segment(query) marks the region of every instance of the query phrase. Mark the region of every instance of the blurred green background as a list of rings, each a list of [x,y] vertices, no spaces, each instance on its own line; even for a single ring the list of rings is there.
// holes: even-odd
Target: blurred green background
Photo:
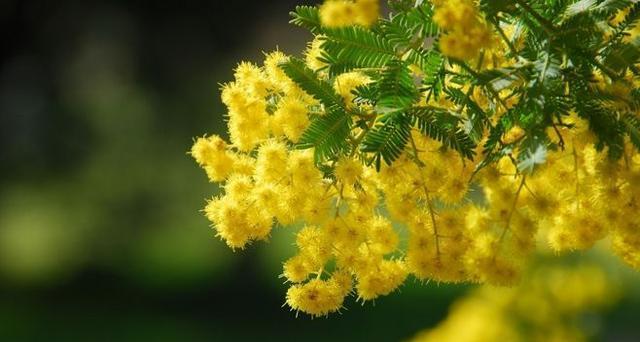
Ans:
[[[291,230],[276,230],[269,244],[259,243],[235,253],[216,237],[199,211],[217,189],[186,153],[195,137],[209,132],[224,135],[223,108],[218,95],[219,84],[232,79],[232,69],[239,60],[262,61],[262,52],[278,48],[288,53],[301,53],[310,35],[288,24],[288,11],[301,1],[288,0],[275,2],[220,1],[66,0],[52,1],[4,0],[0,2],[0,31],[3,47],[0,62],[0,341],[136,340],[172,341],[199,340],[350,340],[389,341],[405,339],[443,319],[451,302],[466,291],[466,287],[409,282],[401,292],[362,306],[350,299],[343,314],[319,319],[297,317],[283,305],[286,288],[279,277],[282,260],[293,254]],[[602,321],[602,339],[615,341],[640,341],[636,320],[640,313],[638,294],[633,292]],[[631,276],[630,289],[638,288],[637,276]]]

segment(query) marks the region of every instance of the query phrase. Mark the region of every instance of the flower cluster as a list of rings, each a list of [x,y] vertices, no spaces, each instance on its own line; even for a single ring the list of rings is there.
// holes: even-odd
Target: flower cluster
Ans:
[[[478,341],[589,341],[595,331],[592,327],[585,327],[581,319],[585,316],[604,311],[618,300],[617,289],[613,278],[595,265],[584,264],[573,268],[565,266],[542,267],[532,274],[516,288],[508,289],[500,289],[485,287],[476,290],[454,304],[447,318],[435,327],[419,333],[411,340],[417,342]]]
[[[286,58],[277,51],[267,56],[263,69],[243,63],[237,67],[236,82],[224,86],[223,97],[229,109],[230,146],[218,136],[198,138],[191,152],[213,181],[224,181],[225,195],[209,201],[205,211],[220,236],[233,248],[243,248],[248,242],[267,238],[275,220],[279,225],[302,224],[295,241],[300,252],[285,262],[283,276],[293,284],[287,294],[287,301],[292,308],[317,316],[339,310],[355,279],[355,291],[361,300],[370,300],[394,291],[410,273],[419,279],[452,282],[468,281],[496,284],[514,284],[528,256],[535,248],[535,237],[539,227],[544,228],[550,245],[558,251],[589,248],[608,233],[612,233],[614,250],[634,267],[640,267],[640,220],[634,215],[640,203],[640,156],[630,154],[625,163],[613,163],[594,150],[593,139],[584,123],[575,118],[574,127],[563,132],[567,142],[565,149],[549,153],[545,166],[530,176],[521,175],[506,156],[495,166],[484,168],[475,178],[484,195],[482,200],[470,201],[469,180],[475,168],[474,163],[464,163],[455,152],[442,149],[440,144],[413,131],[411,138],[415,146],[392,165],[383,167],[379,173],[353,156],[338,160],[330,177],[317,169],[310,150],[293,150],[290,144],[298,139],[315,104],[287,79],[267,67],[273,58]],[[367,82],[365,75],[350,73],[337,78],[335,89],[350,102],[350,89]],[[249,116],[260,116],[263,127],[233,130]],[[400,246],[401,235],[407,235],[407,247]],[[234,89],[264,89],[236,93]],[[518,137],[516,128],[508,134]],[[279,115],[291,119],[282,122]]]
[[[462,60],[468,60],[476,57],[481,49],[490,47],[492,42],[492,33],[488,26],[482,20],[473,0],[448,0],[446,1],[434,1],[436,8],[434,20],[440,28],[446,31],[440,38],[440,49],[444,55]]]
[[[551,247],[558,252],[591,248],[598,241],[609,235],[611,238],[613,251],[632,267],[640,269],[640,219],[635,215],[640,209],[640,155],[630,152],[632,148],[628,142],[625,149],[625,159],[615,163],[596,151],[588,132],[584,126],[582,136],[568,135],[573,138],[565,152],[552,154],[543,169],[532,183],[532,188],[537,189],[530,193],[527,200],[541,221],[541,225],[547,227],[546,234]]]
[[[218,235],[232,248],[243,248],[254,240],[266,240],[274,226],[295,226],[297,253],[284,262],[282,275],[291,285],[285,298],[291,309],[319,317],[340,310],[346,297],[353,293],[362,302],[392,293],[410,276],[423,281],[484,283],[498,285],[514,285],[541,239],[556,252],[586,249],[610,235],[613,251],[631,266],[640,269],[640,181],[640,157],[629,139],[619,142],[623,157],[615,160],[598,151],[601,140],[591,132],[588,121],[573,112],[548,131],[546,136],[558,136],[559,142],[541,150],[532,151],[516,147],[529,133],[515,121],[497,138],[486,131],[479,136],[475,158],[465,159],[442,139],[433,139],[411,125],[396,159],[377,169],[372,163],[371,154],[359,148],[365,134],[382,123],[376,107],[358,99],[358,91],[373,83],[371,69],[329,73],[326,68],[328,60],[322,57],[324,37],[319,33],[308,47],[304,64],[338,99],[345,116],[360,123],[349,130],[346,139],[350,145],[332,159],[319,162],[309,145],[300,145],[311,122],[330,115],[331,110],[292,80],[281,66],[291,58],[278,51],[267,54],[262,66],[243,61],[235,68],[235,80],[222,86],[222,100],[228,109],[229,143],[217,135],[197,138],[190,153],[212,181],[222,183],[223,193],[208,202],[204,211]],[[445,55],[461,60],[475,58],[479,50],[488,46],[492,35],[471,0],[437,1],[433,20],[446,31],[440,35],[440,48]],[[486,119],[493,128],[520,100],[518,93],[505,90],[487,92],[474,85],[451,82],[447,76],[447,91],[468,94],[479,110],[494,113]],[[319,10],[324,26],[369,25],[378,2],[364,1],[327,1]],[[613,108],[627,106],[632,80],[614,82],[597,73],[592,86],[613,99],[606,103]],[[471,122],[461,103],[450,96],[433,96],[433,89],[419,88],[418,105],[458,114],[466,122]],[[480,156],[491,139],[499,141],[506,151],[487,164]],[[492,43],[493,68],[507,67],[507,46]],[[453,65],[451,74],[459,77],[458,65]],[[423,77],[418,69],[411,77]],[[479,71],[490,66],[479,63]]]
[[[327,27],[340,27],[354,25],[371,26],[378,19],[379,13],[379,4],[378,0],[327,0],[320,7],[320,19],[323,25]]]

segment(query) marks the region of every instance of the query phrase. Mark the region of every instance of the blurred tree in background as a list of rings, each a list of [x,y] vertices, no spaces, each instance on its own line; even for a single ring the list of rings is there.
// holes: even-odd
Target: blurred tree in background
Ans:
[[[204,198],[216,190],[186,154],[194,136],[210,133],[223,134],[223,110],[218,95],[218,84],[229,80],[237,60],[263,60],[259,51],[271,51],[277,41],[281,50],[296,54],[304,48],[306,33],[288,26],[288,13],[299,1],[262,2],[99,0],[30,1],[8,0],[0,3],[0,28],[4,50],[0,58],[0,339],[5,340],[251,340],[256,338],[318,340],[395,340],[407,338],[443,319],[453,298],[465,291],[465,287],[412,284],[403,288],[404,295],[381,299],[380,304],[327,319],[298,319],[281,305],[284,286],[272,276],[281,272],[281,261],[293,254],[292,235],[281,230],[271,238],[280,248],[255,248],[234,254],[207,229],[206,219],[198,214]],[[618,339],[638,337],[633,319],[640,311],[637,292],[608,315],[604,336]]]

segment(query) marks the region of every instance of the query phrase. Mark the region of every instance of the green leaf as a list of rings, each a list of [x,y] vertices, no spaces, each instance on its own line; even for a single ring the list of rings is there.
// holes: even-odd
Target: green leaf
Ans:
[[[523,66],[521,65],[517,65],[513,67],[490,69],[477,73],[477,78],[473,81],[477,85],[487,87],[491,87],[494,91],[498,92],[504,89],[506,89],[514,85],[518,81],[526,78],[527,69],[530,69],[530,65]]]
[[[445,92],[447,95],[447,99],[453,102],[458,105],[462,105],[466,108],[472,113],[482,117],[486,119],[486,114],[478,104],[474,101],[466,94],[464,92],[457,88],[450,87],[445,90]]]
[[[460,106],[466,109],[467,119],[466,132],[470,134],[475,141],[480,140],[484,132],[485,122],[487,119],[487,115],[481,107],[466,94],[459,89],[451,87],[446,89],[447,99]]]
[[[311,33],[317,34],[321,32],[321,25],[319,15],[319,11],[317,7],[313,6],[296,6],[295,11],[290,12],[290,16],[293,18],[289,21],[294,25],[308,29]]]
[[[406,60],[411,63],[416,64],[422,70],[426,77],[433,77],[434,74],[438,73],[442,65],[443,65],[444,59],[441,54],[434,50],[427,50],[421,47],[419,48],[411,49],[406,56]]]
[[[395,57],[395,51],[393,45],[385,38],[381,35],[361,26],[349,26],[347,27],[325,29],[324,31],[322,48],[327,58],[333,61],[357,68],[379,68],[384,66]]]
[[[319,78],[315,72],[306,66],[304,60],[292,57],[286,62],[280,64],[280,68],[284,71],[286,75],[294,81],[299,87],[319,101],[327,107],[335,106],[344,107],[343,99],[337,94],[329,83]]]
[[[490,0],[480,0],[480,7],[484,13],[488,16],[492,17],[496,15],[501,12],[509,13],[510,12],[514,12],[516,8],[515,5],[516,5],[514,1]]]
[[[494,152],[495,149],[501,142],[502,137],[511,126],[510,121],[506,115],[502,116],[496,125],[491,127],[489,133],[488,137],[483,147],[483,154],[487,156]]]
[[[597,150],[602,150],[607,146],[609,157],[615,160],[622,156],[624,149],[624,142],[623,137],[624,129],[618,119],[616,113],[613,113],[603,107],[596,101],[589,98],[590,93],[585,94],[581,92],[578,92],[573,95],[577,97],[574,101],[577,114],[589,121],[589,128],[595,134],[598,139],[596,146]]]
[[[374,154],[373,158],[371,162],[375,163],[377,171],[381,165],[381,158],[387,165],[391,165],[402,153],[409,139],[411,131],[411,122],[405,113],[397,113],[388,117],[384,122],[380,122],[366,134],[360,147],[360,151]]]
[[[315,117],[308,128],[304,132],[297,146],[300,149],[315,148],[314,153],[316,163],[320,163],[325,160],[333,159],[348,149],[347,139],[350,133],[352,121],[350,116],[345,111],[338,107],[332,107],[326,115]]]
[[[444,88],[445,77],[444,58],[438,53],[434,51],[430,51],[428,56],[420,58],[420,64],[418,64],[421,68],[424,74],[424,76],[422,80],[423,90],[428,92],[428,97],[432,96],[437,100]],[[412,54],[409,54],[408,59],[416,63],[416,61],[412,58]],[[410,52],[414,54],[414,51]]]
[[[636,1],[630,0],[603,0],[595,7],[595,11],[597,11],[599,18],[607,19],[612,15],[621,10],[625,8],[636,4]]]
[[[379,98],[376,102],[376,111],[383,114],[386,114],[404,110],[410,106],[418,99],[418,91],[414,83],[413,76],[405,63],[398,60],[392,60],[385,68],[378,83],[378,90]]]
[[[409,112],[413,119],[414,123],[422,133],[440,142],[445,146],[459,152],[464,157],[472,160],[475,153],[475,149],[476,145],[469,135],[460,127],[458,118],[450,114],[446,110],[432,107],[417,107],[411,109]]]
[[[430,3],[419,4],[408,10],[401,11],[396,13],[389,19],[380,21],[380,30],[384,36],[396,49],[408,47],[415,44],[416,40],[420,43],[422,42],[415,39],[424,39],[424,37],[432,37],[436,36],[439,30],[438,26],[432,21],[433,12]]]
[[[571,17],[579,14],[584,13],[594,8],[598,1],[594,0],[580,0],[568,6],[565,11],[565,16],[567,17]]]
[[[636,115],[629,113],[622,118],[625,125],[627,133],[628,133],[630,140],[639,152],[640,150],[640,118]]]
[[[640,2],[634,2],[630,7],[629,11],[621,23],[620,22],[617,28],[615,29],[626,30],[635,26],[637,22],[640,18]]]
[[[631,66],[637,63],[640,59],[640,39],[636,39],[630,43],[619,43],[616,47],[612,49],[606,57],[603,63],[609,69],[619,73]]]
[[[379,96],[378,90],[375,84],[369,84],[365,85],[361,85],[357,87],[351,93],[355,95],[354,102],[359,105],[363,105],[363,104],[376,106],[375,105]]]
[[[545,50],[539,54],[538,59],[534,63],[534,69],[538,74],[538,81],[542,83],[546,80],[559,77],[560,75],[560,66],[561,62],[558,57],[547,52]]]

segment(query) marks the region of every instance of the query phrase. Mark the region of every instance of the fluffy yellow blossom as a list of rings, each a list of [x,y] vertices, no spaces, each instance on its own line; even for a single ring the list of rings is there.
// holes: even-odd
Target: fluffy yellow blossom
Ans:
[[[362,163],[358,160],[353,159],[349,158],[343,158],[337,162],[335,170],[336,177],[340,180],[346,184],[352,184],[356,182],[363,172],[363,168]]]
[[[480,49],[490,47],[492,42],[491,31],[487,25],[480,18],[477,8],[472,0],[452,0],[442,2],[437,6],[433,19],[445,32],[441,35],[439,45],[443,54],[447,56],[462,60],[467,60],[476,57]]]
[[[264,64],[265,74],[269,81],[270,86],[275,88],[271,90],[281,90],[286,91],[293,86],[292,82],[286,75],[279,66],[280,63],[286,62],[288,58],[283,52],[279,51],[274,51],[269,53],[265,54]]]
[[[400,261],[383,260],[376,268],[358,275],[356,288],[359,296],[362,300],[370,300],[382,295],[386,295],[395,290],[399,285],[403,283],[407,275],[407,274],[404,264]]]
[[[354,25],[371,26],[377,19],[379,15],[379,0],[326,0],[320,7],[319,13],[322,25],[329,27],[337,27]]]
[[[341,95],[345,102],[349,106],[353,106],[353,101],[355,96],[352,92],[359,86],[364,85],[371,82],[370,78],[363,74],[359,72],[350,72],[348,73],[344,73],[336,77],[334,83],[334,87],[338,94]]]
[[[304,281],[312,272],[317,271],[312,267],[314,266],[312,261],[308,259],[308,257],[304,255],[296,255],[285,262],[283,266],[283,275],[287,280],[291,282],[298,283]]]
[[[433,19],[440,29],[437,37],[425,38],[422,32],[411,32],[411,41],[397,37],[379,41],[379,60],[411,64],[410,72],[399,75],[401,79],[382,86],[380,79],[388,76],[389,64],[352,67],[356,55],[329,56],[322,43],[352,31],[329,29],[349,25],[376,26],[368,32],[376,35],[398,22],[376,24],[380,5],[374,0],[328,0],[318,9],[321,24],[301,61],[278,51],[267,53],[262,64],[242,62],[235,68],[232,80],[221,87],[221,99],[226,108],[228,142],[216,135],[197,138],[189,152],[211,181],[220,183],[221,193],[207,202],[203,212],[218,237],[235,250],[269,237],[273,227],[290,226],[297,252],[282,264],[282,276],[290,287],[285,300],[293,310],[319,317],[340,310],[348,294],[366,302],[393,293],[409,276],[421,281],[482,283],[500,286],[513,286],[526,277],[532,256],[540,246],[548,246],[556,254],[586,249],[601,241],[609,242],[613,252],[632,267],[640,269],[640,157],[629,139],[620,142],[622,158],[617,162],[601,151],[602,140],[590,130],[590,123],[574,112],[556,114],[563,120],[545,130],[552,143],[546,144],[543,153],[544,164],[534,163],[532,170],[523,162],[531,152],[522,147],[532,135],[530,119],[519,114],[522,95],[512,87],[500,88],[501,84],[464,83],[474,70],[491,75],[523,69],[534,71],[538,65],[521,59],[516,67],[509,49],[523,49],[526,33],[504,23],[494,32],[482,16],[475,0],[432,1]],[[588,85],[609,99],[603,105],[628,114],[633,93],[628,84],[638,83],[628,74],[613,82],[607,75],[597,71]],[[384,101],[374,98],[355,101],[354,90],[363,85],[386,101],[396,95],[416,98],[411,105],[433,110],[434,127],[411,108],[389,108]],[[473,302],[467,304],[495,322],[508,320],[500,306],[492,308]],[[378,151],[369,150],[370,140],[399,147],[390,166]],[[444,86],[427,86],[437,62],[442,64]],[[461,157],[459,134],[463,133],[476,156]],[[493,340],[517,340],[518,331],[489,332]],[[486,322],[481,318],[462,317],[469,319],[469,331],[478,332]],[[497,141],[495,158],[486,166],[486,147]],[[397,132],[378,131],[388,119],[397,121]],[[424,62],[414,52],[420,42],[429,55]],[[513,75],[516,88],[526,88],[519,71]],[[476,128],[478,109],[490,114],[481,124]],[[338,146],[332,139],[339,135],[345,143]],[[395,20],[411,22],[414,18],[399,16]],[[472,101],[461,101],[458,96],[466,93]],[[505,123],[506,133],[492,128]],[[438,50],[452,59],[440,59]],[[327,65],[335,57],[340,65]],[[470,335],[455,336],[465,341]],[[512,42],[502,42],[502,34]]]
[[[211,181],[218,182],[222,181],[234,170],[234,162],[233,155],[227,151],[227,144],[218,135],[208,137],[198,138],[195,142],[190,152],[198,164],[204,168]]]
[[[294,143],[299,141],[302,134],[309,124],[307,104],[298,98],[288,97],[284,97],[280,102],[273,116],[274,125],[281,128],[285,136]]]
[[[293,285],[287,292],[287,303],[293,310],[305,312],[313,316],[324,316],[332,312],[338,311],[342,306],[346,294],[343,287],[337,281],[329,280],[314,279],[304,284],[298,285]]]
[[[409,274],[419,279],[446,282],[479,282],[497,285],[512,285],[521,279],[523,269],[535,249],[537,232],[541,230],[554,250],[560,252],[588,248],[610,233],[613,251],[633,267],[640,267],[640,224],[635,214],[640,207],[640,194],[635,190],[640,182],[640,158],[628,158],[627,167],[599,157],[583,138],[567,140],[580,148],[569,145],[548,155],[548,165],[531,175],[520,174],[506,156],[494,166],[486,167],[475,176],[482,189],[482,202],[469,201],[469,184],[464,181],[472,177],[475,166],[461,161],[456,154],[441,149],[439,144],[415,135],[417,157],[426,161],[423,168],[406,155],[377,172],[354,157],[343,157],[333,164],[333,178],[316,168],[312,150],[292,150],[288,143],[295,137],[272,132],[270,137],[263,139],[248,153],[216,136],[197,138],[190,152],[212,179],[223,181],[225,194],[208,202],[204,212],[219,236],[233,248],[242,248],[251,241],[267,239],[274,222],[285,225],[301,222],[305,223],[296,233],[297,254],[284,263],[282,276],[293,284],[287,295],[287,302],[293,309],[315,315],[323,315],[339,310],[355,279],[355,295],[362,300],[371,300],[388,294],[400,286]],[[304,116],[308,107],[301,99],[284,95],[272,115]],[[565,134],[580,137],[588,127],[575,118],[576,129]],[[406,226],[408,233],[407,249],[401,244],[397,224]],[[233,102],[236,95],[231,84],[226,99]],[[521,133],[511,130],[505,138],[517,139]],[[382,205],[390,215],[387,219],[378,212]],[[338,274],[342,285],[336,286]]]
[[[325,67],[327,64],[321,60],[322,56],[322,51],[323,37],[322,35],[318,35],[309,43],[305,52],[305,61],[308,66],[313,70],[319,70]]]
[[[604,311],[618,299],[614,278],[593,265],[586,264],[575,267],[561,266],[542,267],[529,275],[525,281],[513,289],[500,289],[485,287],[473,291],[452,306],[447,318],[436,326],[419,333],[411,340],[417,342],[478,341],[581,341],[590,339],[589,333],[594,331],[581,329],[581,320],[585,314],[592,315]]]

